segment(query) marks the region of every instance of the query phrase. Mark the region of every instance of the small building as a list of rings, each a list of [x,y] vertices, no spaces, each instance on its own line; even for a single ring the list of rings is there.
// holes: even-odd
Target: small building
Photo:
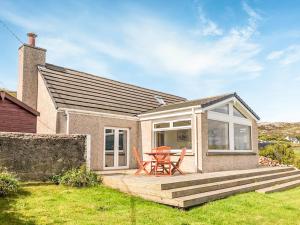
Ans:
[[[298,139],[299,138],[293,137],[288,136],[284,139],[294,144],[299,144],[300,142]]]
[[[17,132],[36,133],[37,121],[37,116],[39,116],[39,112],[20,101],[16,98],[4,91],[0,91],[0,132]]]

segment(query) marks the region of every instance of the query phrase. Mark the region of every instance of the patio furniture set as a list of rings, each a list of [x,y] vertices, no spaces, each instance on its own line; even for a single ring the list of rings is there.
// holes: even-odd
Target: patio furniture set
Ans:
[[[180,166],[186,153],[186,148],[182,149],[179,157],[177,161],[173,161],[171,160],[171,156],[175,156],[177,153],[171,151],[171,147],[167,146],[159,146],[161,147],[153,148],[151,152],[145,153],[146,155],[151,156],[151,160],[147,161],[142,161],[139,152],[134,146],[133,150],[133,154],[136,160],[138,165],[138,169],[135,174],[135,175],[139,175],[142,171],[143,172],[147,175],[164,176],[164,175],[171,176],[178,172],[183,175],[184,174],[182,170],[181,171]]]

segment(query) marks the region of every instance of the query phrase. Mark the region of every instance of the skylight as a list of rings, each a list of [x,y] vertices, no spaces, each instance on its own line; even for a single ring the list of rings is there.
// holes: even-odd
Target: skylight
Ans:
[[[161,105],[166,105],[166,104],[162,97],[160,96],[155,96],[156,101]]]

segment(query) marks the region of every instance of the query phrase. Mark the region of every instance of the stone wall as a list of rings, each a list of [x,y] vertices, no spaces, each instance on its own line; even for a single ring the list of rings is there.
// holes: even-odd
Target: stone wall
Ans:
[[[10,171],[16,173],[21,180],[47,180],[51,175],[58,174],[71,168],[74,168],[86,163],[86,159],[89,152],[89,137],[86,135],[58,135],[13,133],[6,133],[0,132],[0,167],[5,167]]]

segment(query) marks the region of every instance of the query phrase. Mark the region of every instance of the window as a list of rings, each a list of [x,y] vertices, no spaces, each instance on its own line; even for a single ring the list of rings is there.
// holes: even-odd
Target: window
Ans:
[[[189,126],[191,126],[191,120],[185,120],[183,121],[179,121],[173,122],[173,127]]]
[[[125,128],[104,128],[104,135],[105,133],[104,142],[104,156],[103,160],[104,164],[104,169],[109,168],[115,168],[119,167],[121,168],[128,167],[129,157],[128,150],[129,152],[129,129]]]
[[[229,114],[229,105],[227,104],[228,105],[221,106],[211,110],[212,111],[221,113],[225,114]]]
[[[166,104],[164,100],[161,96],[155,96],[156,101],[161,105],[165,105]]]
[[[156,123],[158,124],[154,124],[154,128],[166,128],[170,127],[170,123]]]
[[[219,113],[215,113],[211,111],[208,111],[208,149],[214,151],[212,150],[221,151],[252,151],[252,121],[244,116],[234,105],[232,101],[228,105],[228,115]],[[220,112],[219,108],[217,108],[212,111],[218,111]]]
[[[114,141],[115,131],[112,129],[106,129],[105,132],[106,137],[105,138],[106,142],[105,143],[105,150],[108,151],[113,151],[114,149]]]
[[[120,153],[121,151],[125,151],[124,150],[127,146],[127,131],[125,130],[120,130],[119,133],[119,149]]]
[[[180,149],[185,148],[190,149],[192,148],[191,133],[191,129],[183,129],[181,130],[174,130],[160,131],[156,131],[155,133],[155,137],[156,141],[155,142],[155,147],[164,146],[170,146],[172,150],[173,149]]]
[[[154,147],[165,146],[169,146],[174,150],[178,150],[183,148],[192,149],[192,140],[191,119],[187,120],[174,121],[158,123],[154,124]]]
[[[233,106],[233,115],[238,117],[245,118],[246,118],[237,108]]]
[[[237,150],[251,150],[251,127],[246,125],[234,124],[234,149]]]
[[[229,150],[229,124],[226,122],[217,121],[213,120],[208,120],[208,149],[215,150]]]

